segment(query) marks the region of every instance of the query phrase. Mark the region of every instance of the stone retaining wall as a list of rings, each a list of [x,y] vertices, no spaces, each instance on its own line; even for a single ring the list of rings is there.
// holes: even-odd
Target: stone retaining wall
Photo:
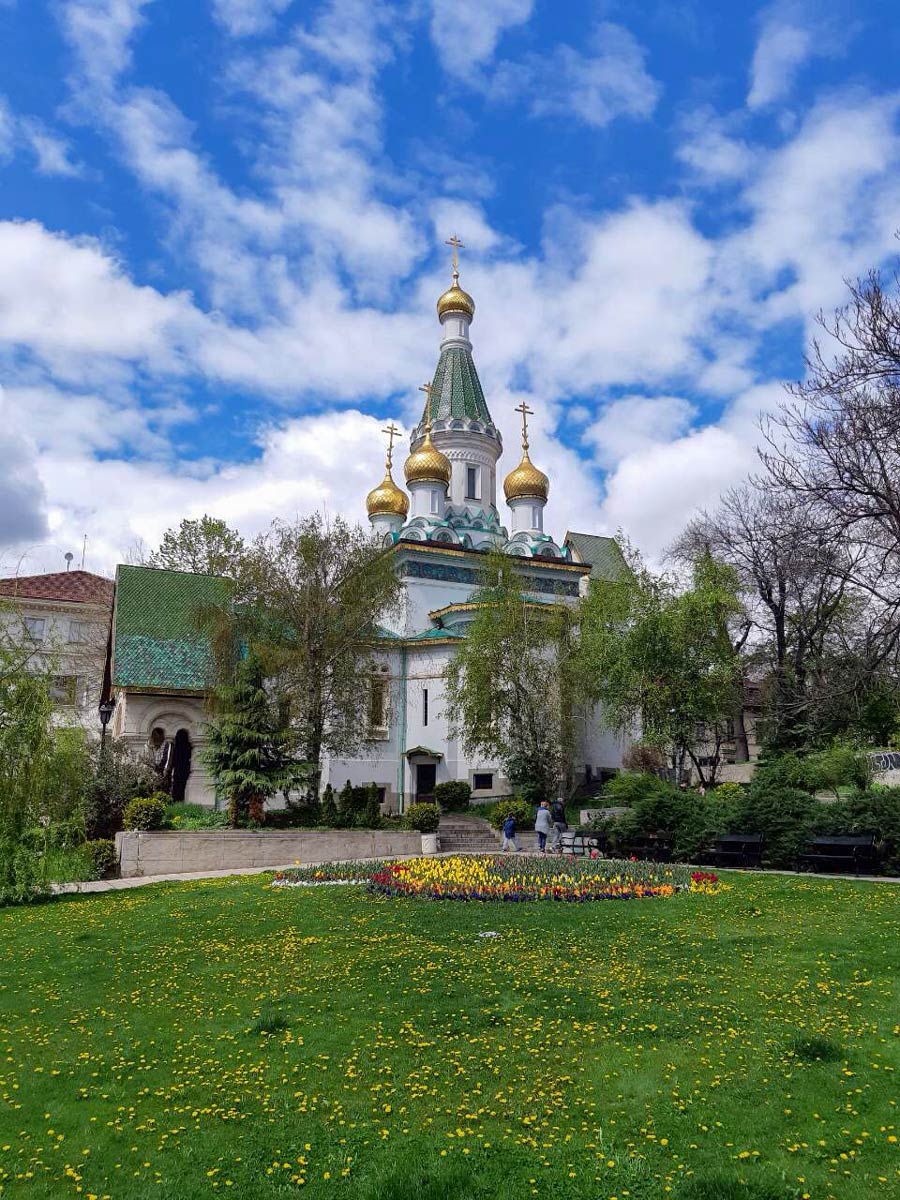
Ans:
[[[175,873],[186,873],[256,867],[273,867],[341,860],[353,860],[422,854],[422,837],[418,832],[349,830],[290,830],[269,832],[237,830],[199,830],[191,831],[122,832],[116,835],[116,847],[121,876],[125,878]]]

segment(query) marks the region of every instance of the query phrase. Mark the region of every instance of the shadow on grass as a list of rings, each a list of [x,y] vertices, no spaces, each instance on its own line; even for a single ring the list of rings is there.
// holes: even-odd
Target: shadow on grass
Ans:
[[[807,1037],[798,1035],[788,1045],[788,1050],[796,1059],[806,1062],[835,1062],[842,1061],[844,1057],[844,1050],[840,1045],[824,1037],[813,1036]]]
[[[734,1178],[721,1174],[700,1177],[693,1180],[678,1192],[679,1200],[793,1200],[798,1195],[797,1191],[784,1185],[763,1181],[755,1181],[744,1183]]]

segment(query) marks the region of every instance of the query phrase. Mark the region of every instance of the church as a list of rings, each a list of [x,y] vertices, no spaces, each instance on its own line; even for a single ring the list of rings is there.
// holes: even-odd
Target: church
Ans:
[[[359,757],[330,759],[323,764],[323,784],[377,784],[385,811],[402,811],[413,802],[431,796],[437,784],[454,779],[470,784],[474,802],[510,794],[498,762],[468,759],[443,714],[443,673],[474,613],[471,595],[481,585],[485,554],[496,549],[520,559],[525,590],[534,600],[576,603],[591,581],[615,578],[624,562],[612,538],[569,532],[557,540],[544,528],[551,481],[530,459],[526,405],[522,404],[521,458],[502,481],[507,517],[501,514],[497,497],[503,442],[489,410],[474,362],[470,333],[476,302],[459,284],[458,239],[453,236],[452,284],[436,303],[441,338],[433,380],[422,387],[426,400],[403,467],[404,491],[392,477],[395,426],[390,425],[384,478],[365,498],[369,521],[404,583],[402,608],[389,627],[382,628],[371,681],[369,745]],[[204,696],[210,673],[209,651],[188,620],[191,607],[218,593],[221,582],[210,577],[132,566],[118,568],[109,673],[109,689],[115,704],[113,733],[155,761],[180,763],[179,794],[191,801],[212,804],[216,799],[198,754],[204,743]],[[623,744],[595,712],[584,724],[573,775],[588,784],[620,768]]]

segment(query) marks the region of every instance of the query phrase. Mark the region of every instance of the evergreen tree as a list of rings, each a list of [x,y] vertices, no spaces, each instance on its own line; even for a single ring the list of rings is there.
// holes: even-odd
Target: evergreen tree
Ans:
[[[219,688],[216,700],[217,716],[210,726],[204,759],[214,778],[217,791],[228,799],[232,825],[252,812],[258,814],[263,801],[279,791],[288,791],[305,780],[308,773],[304,765],[292,759],[288,751],[289,734],[281,715],[266,691],[262,664],[252,655],[237,664],[231,684]]]
[[[381,812],[380,803],[377,785],[373,782],[367,786],[366,793],[365,826],[370,829],[376,829],[380,827],[381,823]]]
[[[329,782],[324,790],[321,808],[321,822],[324,826],[333,828],[336,827],[338,820],[338,813],[334,795],[334,790]]]

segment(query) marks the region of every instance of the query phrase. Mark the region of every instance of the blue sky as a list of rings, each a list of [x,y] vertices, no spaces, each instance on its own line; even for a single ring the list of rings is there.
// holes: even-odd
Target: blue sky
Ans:
[[[515,405],[525,397],[536,411],[532,456],[552,479],[547,529],[625,533],[657,557],[691,514],[753,468],[758,416],[778,403],[784,381],[800,374],[816,311],[841,303],[844,277],[894,262],[900,223],[899,23],[892,3],[602,3],[590,0],[207,0],[0,0],[0,553],[5,568],[53,569],[88,536],[87,566],[108,570],[139,541],[152,546],[167,526],[209,510],[250,533],[277,517],[321,507],[362,519],[364,494],[379,479],[385,418],[412,425],[439,341],[433,303],[448,281],[447,235],[463,236],[462,279],[478,303],[472,341],[490,406],[506,437],[508,468],[517,460]]]

